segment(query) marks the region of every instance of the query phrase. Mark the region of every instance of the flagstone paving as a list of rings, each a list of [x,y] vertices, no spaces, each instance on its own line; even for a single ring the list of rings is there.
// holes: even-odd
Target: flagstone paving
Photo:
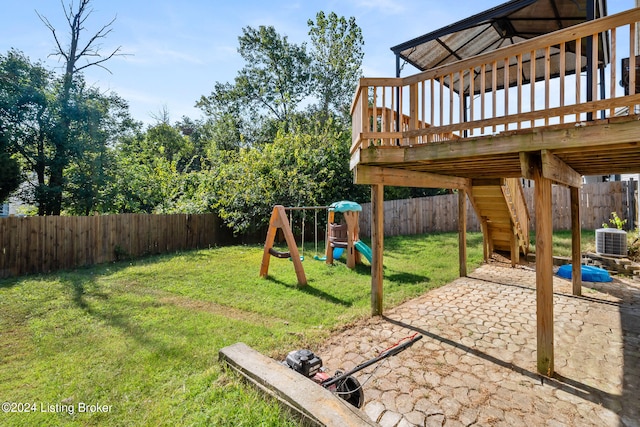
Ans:
[[[353,375],[363,384],[365,397],[364,412],[383,427],[426,426],[640,426],[640,284],[630,279],[616,279],[610,283],[583,283],[583,297],[571,296],[571,281],[554,277],[554,310],[555,373],[552,379],[538,375],[536,368],[536,319],[535,270],[526,266],[512,267],[489,262],[468,275],[388,311],[383,316],[368,319],[336,335],[316,351],[328,369],[346,371],[377,355],[402,338],[418,333],[424,336],[409,349]]]

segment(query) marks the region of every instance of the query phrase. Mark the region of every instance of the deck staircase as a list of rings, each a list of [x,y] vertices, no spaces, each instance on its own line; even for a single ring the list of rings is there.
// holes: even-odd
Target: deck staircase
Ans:
[[[481,222],[484,239],[484,256],[487,261],[494,251],[508,252],[513,266],[519,263],[519,258],[521,254],[527,255],[529,248],[529,229],[530,219],[520,179],[514,178],[504,178],[502,179],[480,180],[473,180],[471,195],[471,200],[477,215]]]

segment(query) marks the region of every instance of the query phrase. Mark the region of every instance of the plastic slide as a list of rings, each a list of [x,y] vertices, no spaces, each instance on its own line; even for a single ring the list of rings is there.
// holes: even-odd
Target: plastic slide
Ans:
[[[372,250],[366,244],[361,241],[357,241],[354,245],[355,249],[359,251],[369,262],[370,264],[372,261]]]

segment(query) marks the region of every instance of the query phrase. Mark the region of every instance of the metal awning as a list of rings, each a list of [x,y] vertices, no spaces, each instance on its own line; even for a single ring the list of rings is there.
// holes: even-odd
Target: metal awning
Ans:
[[[588,20],[606,16],[606,0],[513,0],[506,3],[391,48],[398,58],[411,64],[421,71],[431,69],[494,50],[584,22]],[[599,41],[598,65],[602,67],[610,62],[608,33],[600,34]],[[566,48],[566,75],[572,74],[576,72],[575,44],[567,43]],[[560,49],[554,46],[551,50],[551,77],[559,76]],[[530,83],[530,55],[523,55],[523,82]],[[498,74],[497,90],[504,88],[504,64],[500,63],[497,68]],[[515,71],[510,73],[509,86],[515,86],[517,82],[515,57],[508,66]],[[581,69],[586,70],[588,61],[586,54],[590,51],[585,44],[582,48],[583,56]],[[536,67],[535,81],[544,79],[544,66]],[[544,58],[544,52],[538,51],[535,59]],[[588,5],[594,6],[593,14],[588,13]],[[454,80],[453,87],[458,91],[458,83]],[[487,81],[487,90],[491,90],[491,82]],[[480,88],[479,82],[474,82],[474,88]],[[464,90],[468,92],[468,82]]]

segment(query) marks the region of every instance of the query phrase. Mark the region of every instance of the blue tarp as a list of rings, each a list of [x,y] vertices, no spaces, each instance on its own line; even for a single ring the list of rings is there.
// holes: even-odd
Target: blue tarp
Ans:
[[[582,265],[581,267],[582,277],[582,281],[593,282],[611,282],[612,278],[607,271],[603,269],[598,267]],[[569,265],[564,265],[559,268],[557,274],[560,277],[570,279],[572,278],[572,264],[567,264]]]

